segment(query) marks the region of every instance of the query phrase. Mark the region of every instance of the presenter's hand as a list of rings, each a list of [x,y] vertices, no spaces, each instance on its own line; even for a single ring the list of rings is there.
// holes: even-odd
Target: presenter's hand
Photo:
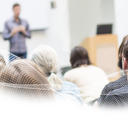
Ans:
[[[17,27],[16,27],[12,30],[11,35],[12,36],[14,36],[18,31],[19,33],[19,28]]]
[[[24,26],[19,26],[20,33],[21,32],[24,34],[26,34],[26,30]]]

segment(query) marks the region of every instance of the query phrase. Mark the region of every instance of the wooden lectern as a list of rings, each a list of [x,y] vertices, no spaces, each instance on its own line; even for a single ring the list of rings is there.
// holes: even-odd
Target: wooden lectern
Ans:
[[[118,62],[118,40],[116,35],[108,34],[104,34],[106,35],[98,35],[94,37],[88,38],[87,38],[81,43],[81,47],[82,46],[87,49],[92,63],[93,64],[103,69],[107,74],[111,74],[119,71],[117,64]]]

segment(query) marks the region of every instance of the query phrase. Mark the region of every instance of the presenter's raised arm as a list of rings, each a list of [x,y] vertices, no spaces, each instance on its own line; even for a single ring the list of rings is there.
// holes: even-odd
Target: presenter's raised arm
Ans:
[[[31,34],[29,24],[27,22],[26,33],[26,37],[31,38]]]
[[[31,34],[29,24],[27,22],[26,28],[23,26],[21,26],[21,31],[27,38],[31,38]]]

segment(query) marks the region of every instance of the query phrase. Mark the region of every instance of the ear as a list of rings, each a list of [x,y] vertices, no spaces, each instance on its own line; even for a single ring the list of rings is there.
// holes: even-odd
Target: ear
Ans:
[[[124,58],[123,60],[123,64],[124,70],[127,70],[128,68],[127,60]]]

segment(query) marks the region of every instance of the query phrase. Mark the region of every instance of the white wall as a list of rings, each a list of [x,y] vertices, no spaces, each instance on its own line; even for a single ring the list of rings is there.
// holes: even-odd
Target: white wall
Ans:
[[[70,23],[71,42],[72,47],[80,43],[87,37],[92,36],[96,34],[96,26],[97,24],[106,23],[114,23],[115,19],[114,6],[113,0],[69,0],[69,5]]]
[[[118,35],[119,40],[119,44],[120,44],[124,36],[128,35],[128,19],[127,15],[128,9],[128,0],[114,0],[115,6],[115,20],[116,18],[115,22],[115,26],[116,32]]]
[[[68,0],[53,0],[56,1],[57,8],[52,10],[51,13],[50,18],[51,16],[50,21],[50,25],[49,29],[46,33],[47,38],[48,40],[48,44],[49,44],[56,49],[60,57],[61,66],[62,65],[67,65],[69,61],[70,44],[70,35],[69,28],[70,30],[69,25],[69,19],[68,4]]]

